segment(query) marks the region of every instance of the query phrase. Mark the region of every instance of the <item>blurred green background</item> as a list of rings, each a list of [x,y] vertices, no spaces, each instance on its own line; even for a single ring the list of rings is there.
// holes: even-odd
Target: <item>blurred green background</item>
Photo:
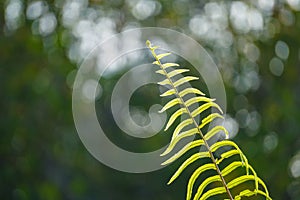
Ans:
[[[1,104],[0,186],[0,199],[7,199],[138,199],[184,199],[185,195],[187,177],[178,179],[172,186],[165,186],[175,167],[167,167],[159,171],[143,174],[129,174],[111,169],[103,165],[91,156],[80,141],[75,128],[72,115],[72,86],[76,72],[82,60],[95,45],[114,34],[132,28],[153,26],[173,29],[191,36],[204,46],[216,63],[223,77],[226,88],[228,109],[233,140],[237,142],[261,177],[267,184],[272,197],[276,199],[300,199],[300,11],[300,0],[211,1],[165,0],[116,0],[112,1],[100,0],[55,0],[41,1],[19,0],[8,0],[0,2],[0,89]],[[152,105],[147,95],[137,95],[138,101]],[[112,77],[118,77],[121,72],[116,71]]]

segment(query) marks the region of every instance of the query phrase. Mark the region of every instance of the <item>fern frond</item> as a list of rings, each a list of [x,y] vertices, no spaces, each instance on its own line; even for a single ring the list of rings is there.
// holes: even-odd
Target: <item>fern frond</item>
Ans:
[[[211,129],[204,132],[204,127],[210,124],[217,119],[223,119],[223,111],[213,98],[205,97],[205,94],[198,89],[189,86],[183,89],[181,88],[191,81],[200,79],[194,76],[183,76],[183,74],[190,71],[187,69],[178,69],[179,65],[175,63],[163,63],[161,60],[172,54],[168,53],[156,54],[155,50],[159,47],[157,46],[152,46],[149,40],[146,43],[156,61],[152,62],[160,68],[156,73],[165,76],[164,80],[157,83],[160,85],[167,86],[168,90],[159,96],[166,97],[174,97],[164,105],[160,112],[163,112],[171,108],[179,107],[170,117],[165,128],[165,131],[171,127],[180,116],[184,116],[187,118],[178,124],[174,130],[169,145],[161,155],[164,156],[171,153],[176,145],[185,138],[198,135],[197,139],[188,143],[161,164],[166,165],[172,163],[191,150],[197,148],[203,147],[205,150],[194,153],[183,162],[170,179],[168,184],[170,184],[178,178],[187,167],[199,160],[210,158],[210,161],[197,168],[192,174],[188,182],[186,198],[188,200],[192,199],[195,183],[201,174],[206,174],[205,180],[198,186],[193,198],[195,200],[201,199],[205,200],[213,196],[227,194],[228,198],[232,200],[255,195],[263,196],[267,199],[271,199],[265,184],[257,175],[253,168],[249,164],[247,159],[236,143],[227,139],[229,134],[225,127],[221,125],[214,125]],[[226,139],[209,144],[210,139],[218,136],[222,132]],[[232,193],[232,189],[241,186],[242,189],[237,193]],[[203,117],[205,110],[209,110],[216,111]],[[211,188],[210,186],[215,182],[219,182],[218,187]],[[250,188],[244,188],[249,186],[244,184],[249,182],[253,183]],[[196,119],[199,115],[202,120],[199,124]],[[192,110],[192,106],[201,105]],[[214,171],[216,175],[211,175],[210,171]],[[238,160],[232,158],[238,157]],[[217,153],[220,156],[216,157]]]
[[[188,151],[196,147],[200,147],[200,146],[204,145],[204,140],[199,140],[201,139],[197,140],[196,140],[189,143],[184,146],[184,147],[171,157],[169,159],[162,163],[162,165],[165,165],[170,163],[176,160]]]

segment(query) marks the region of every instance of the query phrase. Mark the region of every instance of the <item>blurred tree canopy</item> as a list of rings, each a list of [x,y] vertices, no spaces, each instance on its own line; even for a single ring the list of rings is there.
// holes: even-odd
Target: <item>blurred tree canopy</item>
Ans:
[[[5,199],[165,199],[184,199],[187,177],[180,179],[172,186],[166,186],[167,179],[174,171],[175,167],[167,167],[159,171],[143,174],[129,174],[113,170],[103,165],[91,156],[81,142],[76,132],[72,115],[72,86],[76,72],[85,56],[100,42],[115,34],[129,29],[149,26],[170,28],[192,36],[209,52],[222,73],[227,94],[227,110],[234,139],[241,147],[258,173],[266,181],[273,199],[300,199],[300,114],[299,110],[300,96],[300,0],[258,0],[244,1],[132,0],[101,1],[97,0],[49,0],[45,1],[15,0],[7,0],[0,3],[0,36],[1,138],[0,153],[1,157],[0,188],[0,198]],[[149,93],[141,92],[133,103],[152,105]],[[109,80],[105,80],[108,88],[102,90],[111,92],[113,86]],[[116,80],[122,72],[117,70],[111,77]],[[113,131],[115,124],[107,122]],[[124,143],[120,137],[118,143]],[[152,95],[158,95],[155,90]]]

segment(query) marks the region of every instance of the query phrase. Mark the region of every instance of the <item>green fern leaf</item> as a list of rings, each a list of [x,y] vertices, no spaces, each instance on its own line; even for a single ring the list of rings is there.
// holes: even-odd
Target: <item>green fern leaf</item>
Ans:
[[[174,106],[181,103],[179,99],[175,98],[177,99],[174,99],[168,102],[159,112],[161,113]]]
[[[169,182],[167,183],[169,184],[175,180],[187,166],[196,161],[197,159],[209,157],[210,156],[208,152],[200,152],[196,153],[190,157],[183,163],[182,164],[171,178]],[[205,168],[206,168],[211,165],[213,164],[210,163],[202,166]],[[214,165],[213,166],[214,168]]]
[[[187,119],[183,121],[182,121],[176,128],[173,133],[172,138],[174,138],[178,136],[178,135],[182,130],[183,129],[187,126],[193,123],[193,120],[191,119]]]
[[[178,96],[183,97],[188,94],[197,94],[205,96],[205,94],[199,90],[195,88],[187,88],[185,89],[181,91],[180,90]]]
[[[169,145],[165,151],[165,152],[160,155],[162,156],[166,155],[171,152],[177,143],[184,138],[191,136],[192,136],[198,133],[198,129],[197,128],[193,128],[193,129],[188,130],[181,133],[176,137],[172,139]]]
[[[178,110],[174,113],[173,113],[168,122],[165,128],[165,131],[168,130],[168,129],[174,122],[178,117],[187,112],[186,109],[182,108]]]
[[[155,50],[159,47],[157,46],[152,46],[149,40],[146,43],[156,61],[152,62],[160,68],[156,73],[162,75],[166,78],[157,84],[168,87],[167,91],[160,95],[163,97],[173,97],[159,112],[163,112],[171,108],[179,107],[170,117],[165,128],[165,131],[171,127],[180,116],[186,116],[188,117],[177,125],[173,132],[169,146],[166,149],[160,156],[164,156],[173,152],[175,146],[186,137],[197,135],[201,137],[188,143],[161,164],[166,165],[172,163],[191,150],[202,147],[206,150],[194,153],[183,162],[170,179],[168,184],[170,184],[178,178],[183,172],[187,168],[198,160],[210,158],[210,162],[204,164],[198,167],[192,174],[187,185],[187,190],[186,199],[204,200],[217,195],[227,195],[230,200],[257,195],[263,196],[267,199],[271,199],[265,184],[257,175],[245,156],[236,143],[227,139],[229,134],[225,127],[221,125],[215,125],[204,133],[203,128],[217,119],[223,119],[223,112],[219,105],[213,99],[206,97],[204,93],[197,89],[190,86],[183,89],[180,89],[190,81],[198,80],[200,78],[193,76],[183,76],[182,74],[188,72],[188,69],[172,69],[179,66],[177,63],[164,63],[160,60],[172,54],[169,53],[156,54]],[[193,198],[193,194],[196,180],[205,173],[206,177],[197,188]],[[209,144],[212,138],[219,135],[218,134],[222,132],[226,139]],[[203,116],[205,110],[216,110],[216,112]],[[199,125],[196,119],[199,115],[202,119]],[[233,193],[233,188],[240,188],[240,191]],[[191,107],[200,104],[202,104],[193,110]],[[211,187],[214,183],[219,183],[217,187]],[[246,188],[250,184],[242,185],[251,182],[251,188]],[[210,171],[214,171],[216,175],[211,175]],[[181,78],[174,79],[180,74]],[[231,176],[238,173],[238,176]],[[218,153],[218,157],[214,156]]]
[[[199,128],[201,129],[208,124],[214,120],[214,119],[219,118],[224,119],[223,116],[222,116],[218,113],[213,113],[209,115],[202,120],[200,125]]]

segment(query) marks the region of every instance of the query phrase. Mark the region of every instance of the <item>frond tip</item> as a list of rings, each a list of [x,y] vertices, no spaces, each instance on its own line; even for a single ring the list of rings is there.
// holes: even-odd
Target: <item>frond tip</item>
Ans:
[[[172,97],[159,112],[163,112],[171,109],[177,108],[168,120],[165,131],[171,127],[180,116],[187,118],[179,123],[174,130],[168,147],[160,156],[164,156],[173,152],[175,146],[185,138],[198,135],[197,139],[188,143],[164,162],[161,165],[166,165],[172,163],[181,157],[186,153],[201,147],[204,151],[193,153],[183,162],[168,182],[169,185],[178,178],[188,166],[200,160],[210,160],[195,170],[188,181],[187,188],[186,200],[195,199],[205,200],[213,196],[224,195],[231,200],[235,199],[239,200],[243,197],[247,197],[255,195],[263,196],[267,199],[271,199],[265,184],[258,176],[239,147],[233,141],[227,140],[229,134],[225,127],[219,124],[213,123],[216,119],[223,119],[223,111],[214,99],[205,96],[205,94],[198,89],[191,87],[188,83],[191,81],[198,80],[198,77],[192,76],[183,76],[182,74],[190,71],[187,69],[180,69],[178,63],[164,63],[160,60],[172,54],[168,52],[158,54],[154,51],[160,47],[152,45],[148,39],[146,43],[156,61],[152,63],[160,68],[155,72],[164,76],[164,79],[157,84],[168,87],[168,90],[161,94],[162,97]],[[193,197],[195,182],[199,179],[200,175],[205,175],[206,177],[197,188]],[[219,134],[224,134],[226,139],[220,140]],[[219,137],[218,141],[212,143],[212,138]],[[215,186],[211,187],[214,182],[222,183]],[[206,111],[215,111],[205,116]],[[205,130],[208,125],[212,125],[212,128]],[[200,116],[200,123],[195,119]],[[210,171],[216,172],[213,176]],[[196,108],[192,110],[193,104]],[[219,156],[215,157],[218,151]],[[235,192],[233,194],[233,187]]]

